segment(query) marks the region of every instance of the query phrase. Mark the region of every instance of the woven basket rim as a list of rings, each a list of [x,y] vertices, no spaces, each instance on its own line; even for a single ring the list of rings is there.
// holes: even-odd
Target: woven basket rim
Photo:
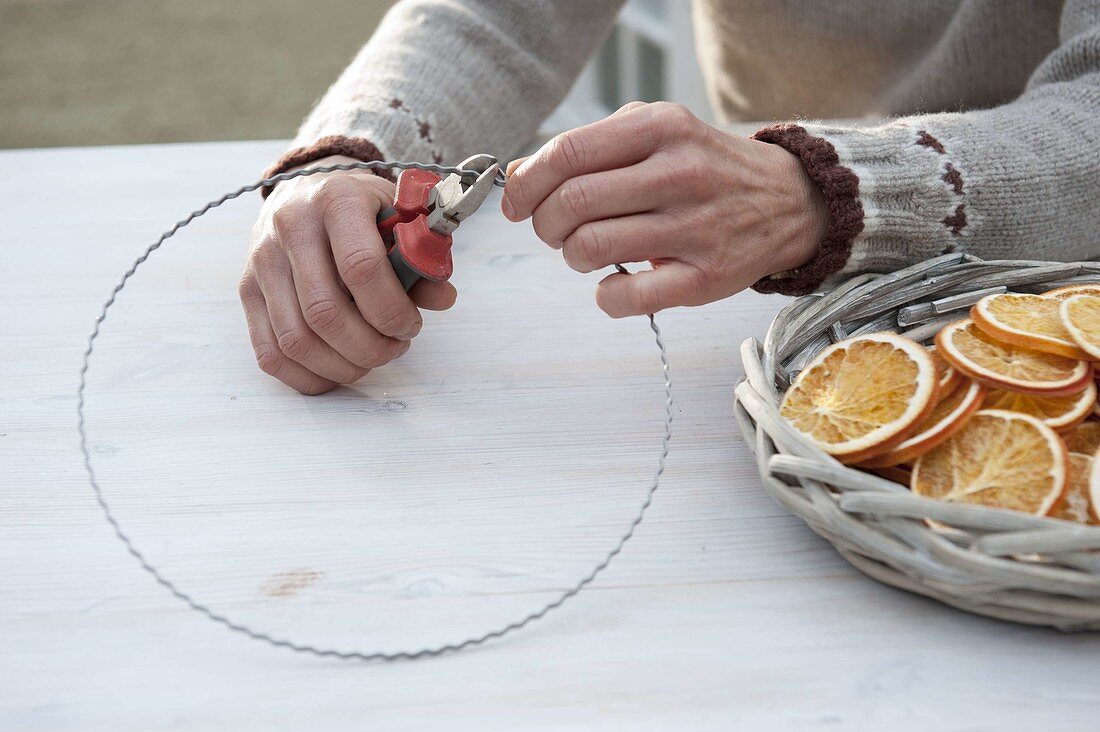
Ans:
[[[827,345],[852,335],[888,330],[925,342],[944,324],[965,317],[970,304],[995,291],[1043,291],[1067,284],[1100,282],[1100,262],[1059,263],[1024,260],[981,260],[967,254],[950,254],[888,274],[856,276],[831,291],[798,298],[784,306],[774,318],[762,343],[750,337],[740,349],[746,376],[735,389],[735,415],[755,458],[766,490],[828,540],[859,570],[883,582],[937,599],[968,611],[1018,622],[1049,625],[1065,629],[1100,629],[1100,527],[993,507],[945,502],[918,496],[903,485],[838,462],[778,416],[779,399],[801,366]]]

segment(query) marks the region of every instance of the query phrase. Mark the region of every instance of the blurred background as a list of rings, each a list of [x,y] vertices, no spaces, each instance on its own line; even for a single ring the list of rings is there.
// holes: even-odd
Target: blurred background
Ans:
[[[302,119],[376,27],[392,2],[381,0],[0,0],[0,148],[13,148],[193,141],[290,138]],[[694,51],[686,0],[629,0],[615,30],[542,131],[548,135],[604,116],[626,101],[668,99],[686,104],[706,119],[709,115]]]

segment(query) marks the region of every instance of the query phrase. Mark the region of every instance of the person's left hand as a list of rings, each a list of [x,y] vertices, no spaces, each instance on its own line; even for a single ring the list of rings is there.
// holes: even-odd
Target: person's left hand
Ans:
[[[596,295],[597,305],[612,317],[646,314],[673,306],[701,305],[730,296],[771,274],[799,267],[813,258],[829,217],[822,194],[807,175],[800,161],[781,147],[728,134],[707,125],[677,104],[632,102],[604,120],[560,134],[530,157],[512,162],[502,204],[503,214],[513,222],[532,217],[535,234],[550,246],[562,250],[565,262],[582,274],[619,263],[652,261],[653,269],[627,275],[614,272],[600,282]]]

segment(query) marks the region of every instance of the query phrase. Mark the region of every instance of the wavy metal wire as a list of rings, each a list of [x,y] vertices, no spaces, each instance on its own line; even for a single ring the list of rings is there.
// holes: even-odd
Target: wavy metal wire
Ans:
[[[177,586],[150,563],[124,530],[105,498],[94,472],[88,447],[84,407],[87,374],[96,339],[108,311],[128,281],[153,252],[182,228],[211,210],[246,193],[290,179],[337,171],[384,168],[397,169],[415,168],[440,173],[477,177],[477,171],[426,163],[395,161],[366,161],[307,168],[275,175],[241,187],[205,204],[165,232],[136,259],[115,286],[103,305],[88,339],[79,378],[77,414],[81,450],[90,485],[107,521],[128,552],[155,581],[196,612],[229,630],[275,647],[320,657],[369,662],[413,660],[456,652],[494,640],[521,629],[560,607],[598,577],[621,551],[640,525],[660,484],[670,447],[673,412],[673,392],[666,348],[653,315],[647,316],[658,348],[664,378],[665,412],[664,429],[657,469],[640,506],[625,532],[595,566],[581,579],[553,600],[518,620],[476,636],[445,644],[412,651],[380,652],[323,648],[274,636],[234,621],[205,605]],[[508,177],[501,172],[493,182],[502,187]],[[628,273],[622,265],[615,265],[619,272]]]

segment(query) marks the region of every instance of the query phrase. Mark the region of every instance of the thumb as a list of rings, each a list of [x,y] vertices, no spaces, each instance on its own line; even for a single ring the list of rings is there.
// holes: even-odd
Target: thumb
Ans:
[[[441,282],[424,279],[419,279],[409,291],[409,295],[415,304],[421,309],[437,311],[447,310],[455,304],[457,297],[457,289],[449,282]]]
[[[506,169],[506,175],[512,175],[517,168],[531,156],[524,156],[513,160],[507,164]]]

